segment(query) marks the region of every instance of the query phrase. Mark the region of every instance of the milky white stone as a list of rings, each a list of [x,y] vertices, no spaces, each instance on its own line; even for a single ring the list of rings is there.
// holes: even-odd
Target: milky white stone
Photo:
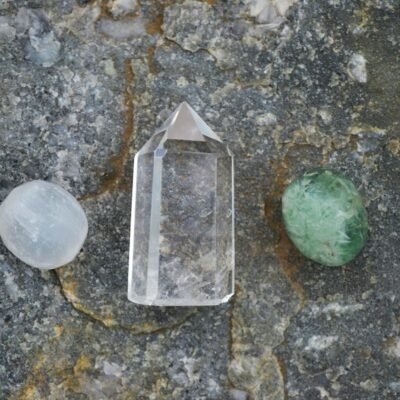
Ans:
[[[0,235],[6,247],[17,257],[27,264],[44,270],[56,268],[66,264],[73,260],[80,250],[87,236],[88,226],[86,215],[77,200],[62,188],[52,183],[36,180],[19,186],[10,193],[0,206]]]

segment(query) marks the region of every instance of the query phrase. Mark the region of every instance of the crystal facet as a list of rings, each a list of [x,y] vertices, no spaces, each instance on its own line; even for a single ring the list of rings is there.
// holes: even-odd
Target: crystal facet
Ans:
[[[328,170],[320,169],[305,174],[294,181],[286,188],[282,200],[283,217],[286,229],[291,240],[305,256],[323,265],[330,266],[340,266],[352,260],[361,250],[366,243],[368,228],[367,213],[363,205],[361,197],[352,183],[347,179]]]
[[[129,300],[140,304],[164,306],[188,306],[215,305],[228,301],[234,290],[234,218],[233,195],[233,158],[230,150],[187,103],[182,103],[135,156],[134,172],[128,294]]]
[[[85,213],[75,198],[59,186],[45,181],[36,180],[21,185],[11,191],[0,207],[0,235],[6,247],[17,257],[27,264],[44,270],[56,268],[72,261],[79,252],[86,238],[88,230],[88,223]]]

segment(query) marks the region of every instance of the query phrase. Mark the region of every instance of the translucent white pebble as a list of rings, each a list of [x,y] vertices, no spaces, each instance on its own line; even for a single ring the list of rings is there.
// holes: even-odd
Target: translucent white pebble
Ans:
[[[86,216],[81,206],[75,198],[59,186],[45,181],[36,180],[21,185],[11,191],[0,207],[0,235],[6,247],[17,257],[30,266],[45,270],[56,268],[71,262],[79,252],[86,238],[88,230],[88,224]]]

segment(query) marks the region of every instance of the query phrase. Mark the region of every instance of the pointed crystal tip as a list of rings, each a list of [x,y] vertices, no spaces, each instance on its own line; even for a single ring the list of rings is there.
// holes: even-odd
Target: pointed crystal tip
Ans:
[[[164,131],[167,133],[167,139],[176,140],[201,141],[205,141],[204,136],[222,142],[221,140],[213,131],[192,108],[185,100],[176,109],[171,115],[156,132],[157,133]]]

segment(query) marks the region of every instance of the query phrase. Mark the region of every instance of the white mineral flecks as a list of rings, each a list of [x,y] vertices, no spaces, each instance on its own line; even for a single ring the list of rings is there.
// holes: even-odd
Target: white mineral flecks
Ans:
[[[97,25],[98,31],[111,38],[117,40],[125,40],[134,37],[138,37],[142,36],[146,34],[144,21],[142,18],[138,18],[125,20],[115,20],[106,18],[99,21]]]
[[[0,206],[0,235],[6,247],[17,257],[27,264],[44,270],[56,268],[72,261],[79,252],[87,236],[88,226],[86,215],[77,200],[62,188],[52,183],[36,180],[19,186],[10,193]]]
[[[266,112],[268,113],[261,114],[256,116],[256,124],[259,126],[272,126],[276,124],[277,123],[277,119],[276,115],[270,112]]]
[[[247,0],[248,7],[250,15],[255,18],[258,23],[270,25],[271,29],[276,29],[285,20],[285,16],[287,12],[292,5],[298,1],[296,0]]]
[[[23,34],[27,34],[28,38],[25,48],[26,57],[34,63],[44,67],[52,67],[60,58],[61,48],[61,44],[51,27],[44,12],[40,10],[34,10],[23,8],[21,8],[17,14],[16,21],[17,32]]]
[[[138,5],[138,4],[137,0],[114,0],[110,6],[110,10],[113,16],[115,17],[119,17],[124,16],[135,11]]]
[[[358,53],[354,53],[351,57],[348,66],[348,71],[351,78],[361,83],[366,83],[367,81],[367,77],[366,60],[364,56],[362,54]]]
[[[43,34],[39,34],[34,28],[30,28],[29,31],[30,42],[30,46],[28,51],[30,59],[37,64],[41,65],[44,67],[50,67],[58,61],[61,47],[60,43],[55,36],[53,31]]]
[[[3,43],[12,41],[15,37],[16,33],[16,29],[12,26],[11,25],[9,18],[0,16],[0,43]]]
[[[309,338],[307,345],[305,348],[306,351],[320,351],[325,349],[329,347],[333,344],[338,341],[338,336],[329,336],[317,335],[313,335],[313,336]]]

